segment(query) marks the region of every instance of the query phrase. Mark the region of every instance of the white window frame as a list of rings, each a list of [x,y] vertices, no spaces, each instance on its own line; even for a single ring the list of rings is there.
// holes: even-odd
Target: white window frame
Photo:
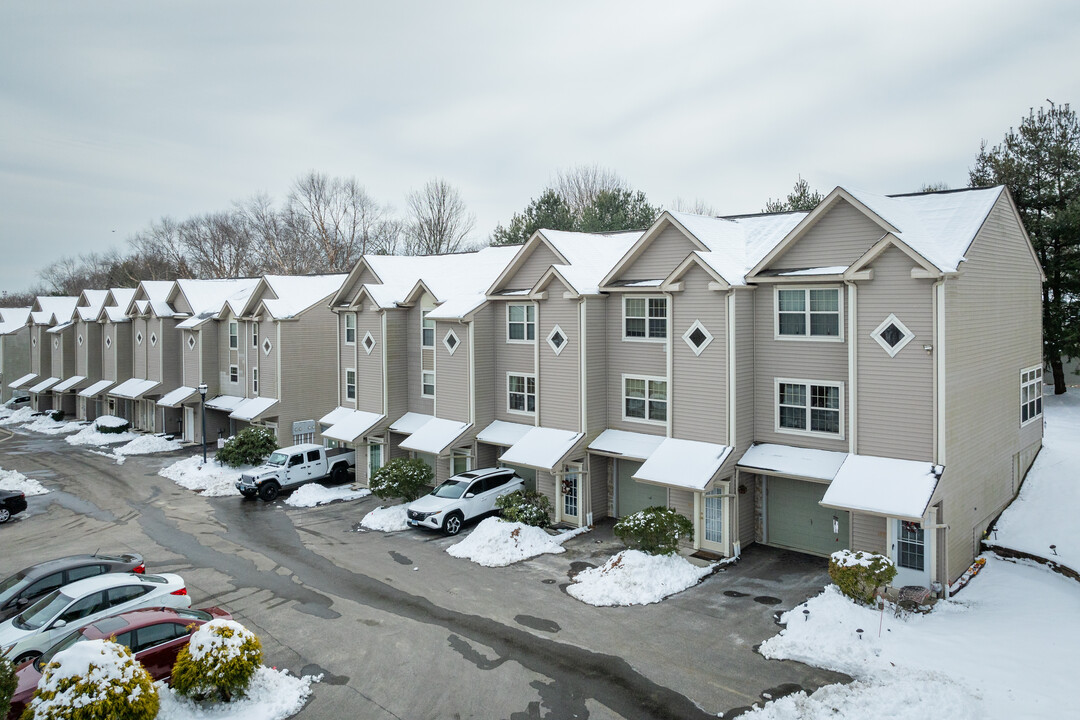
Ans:
[[[238,365],[234,364],[229,366],[230,380],[231,383],[239,383],[239,370]]]
[[[472,455],[468,450],[462,449],[455,449],[451,451],[450,464],[450,472],[451,476],[459,474],[459,472],[467,472],[473,469],[473,460]],[[455,471],[455,463],[459,460],[464,460],[465,468],[459,471]]]
[[[518,415],[535,416],[538,398],[536,375],[531,373],[506,372],[506,402],[507,412]],[[522,378],[524,382],[524,392],[520,393],[512,393],[510,387],[511,378]],[[511,395],[523,395],[524,399],[524,410],[513,408],[511,401]],[[528,400],[531,394],[533,401],[533,411],[528,410]],[[529,381],[532,380],[532,393],[529,392]]]
[[[784,341],[837,342],[843,342],[845,338],[844,325],[844,296],[842,287],[834,285],[817,285],[793,286],[785,284],[779,284],[774,287],[773,319],[774,323],[774,339]],[[833,290],[837,292],[837,306],[838,336],[811,335],[810,290]],[[799,291],[804,292],[805,333],[801,335],[780,334],[780,321],[779,298],[780,291]],[[812,314],[833,314],[834,310],[826,312],[818,312]]]
[[[655,343],[666,342],[671,331],[670,313],[671,305],[667,296],[659,295],[647,295],[627,294],[623,296],[622,308],[623,312],[622,325],[622,340],[626,342],[644,342]],[[664,313],[665,331],[663,336],[653,336],[650,321],[654,319],[660,319],[660,316],[652,316],[650,302],[655,300],[664,301]],[[627,319],[645,319],[645,337],[640,337],[627,336]],[[646,304],[646,314],[642,316],[627,316],[627,304],[633,300],[644,300]]]
[[[362,341],[362,346],[365,350],[366,354],[370,354],[374,351],[377,342],[371,332],[367,331]],[[371,340],[370,345],[368,342],[369,337]]]
[[[453,355],[460,346],[462,342],[453,329],[449,329],[442,341],[449,354]],[[450,344],[450,337],[453,337],[454,343]]]
[[[534,344],[536,340],[536,324],[537,307],[535,303],[530,302],[526,303],[507,303],[506,308],[506,342],[512,344]],[[510,312],[512,307],[519,307],[524,308],[525,312],[524,320],[516,321],[511,321]],[[512,324],[516,325],[520,324],[523,328],[523,339],[512,339],[510,329]],[[529,331],[531,327],[532,333],[532,339],[529,339]],[[528,318],[531,311],[532,319]]]
[[[569,338],[566,332],[556,323],[546,338],[546,341],[556,356],[561,355],[561,352],[566,348],[569,343]],[[562,336],[564,340],[561,346],[555,344],[553,339],[557,333]]]
[[[367,447],[367,460],[368,480],[370,480],[374,473],[384,465],[385,461],[385,444],[381,438],[370,438]],[[375,451],[377,451],[378,459],[374,458]],[[377,463],[377,467],[373,466]]]
[[[436,390],[436,375],[434,370],[421,370],[421,397],[428,398],[434,398]],[[432,389],[430,393],[426,392],[427,385],[430,385]],[[430,374],[430,383],[427,382],[427,378]]]
[[[871,332],[871,336],[890,357],[894,357],[912,340],[916,337],[912,331],[893,314],[891,314]],[[890,346],[881,336],[881,332],[891,325],[895,325],[902,333],[902,339],[894,346]]]
[[[710,345],[714,338],[705,326],[699,320],[695,320],[693,324],[683,333],[682,338],[686,344],[694,354],[696,356],[700,356],[703,351]],[[697,329],[706,337],[700,346],[695,346],[692,341],[691,337]]]
[[[1024,427],[1042,418],[1043,410],[1043,368],[1040,364],[1020,370],[1020,389],[1019,394],[1021,427]],[[1023,414],[1026,405],[1034,412],[1024,421]],[[1025,390],[1031,389],[1025,398]]]
[[[259,395],[259,372],[258,368],[252,368],[252,388],[254,397]]]
[[[649,376],[630,374],[623,374],[621,381],[622,390],[621,397],[621,412],[623,421],[647,424],[657,426],[666,426],[671,416],[671,399],[670,384],[667,378],[662,376]],[[645,382],[645,417],[641,418],[627,415],[626,402],[628,398],[627,385],[627,380],[640,380]],[[665,406],[665,420],[649,419],[650,407],[653,402],[663,402]],[[663,401],[652,401],[650,383],[665,383],[665,397]]]
[[[774,429],[777,433],[790,434],[841,440],[845,439],[845,390],[843,382],[792,378],[774,378]],[[811,386],[833,387],[839,389],[838,406],[839,417],[838,421],[839,433],[834,433],[811,430],[810,404],[811,400]],[[803,406],[806,411],[806,429],[788,428],[780,427],[780,384],[793,384],[805,386],[805,395],[807,404]]]
[[[355,401],[357,398],[357,393],[356,372],[354,368],[348,368],[344,370],[345,386],[345,396],[346,400],[351,400]]]
[[[421,347],[425,349],[433,349],[435,345],[436,320],[431,320],[429,325],[428,315],[431,311],[431,309],[421,310]],[[428,340],[428,333],[430,330],[430,343]]]
[[[237,320],[229,320],[229,350],[238,350],[239,343],[238,342],[238,330],[239,328]]]
[[[357,317],[356,313],[346,313],[344,316],[345,338],[345,344],[349,346],[355,346],[357,329]]]

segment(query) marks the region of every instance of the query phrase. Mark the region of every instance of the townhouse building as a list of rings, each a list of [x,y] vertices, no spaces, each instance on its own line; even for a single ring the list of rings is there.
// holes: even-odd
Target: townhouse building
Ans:
[[[110,389],[130,379],[132,375],[133,360],[132,345],[132,321],[125,313],[136,292],[135,288],[111,288],[106,293],[94,321],[98,327],[98,342],[84,341],[87,348],[87,370],[92,373],[94,352],[99,354],[100,377],[95,380],[89,374],[87,386],[78,391],[80,420],[92,420],[102,415],[122,416],[125,407],[120,399],[108,394]],[[87,339],[95,333],[87,329]],[[128,408],[128,415],[124,417],[130,421],[132,417]]]
[[[28,322],[30,317],[31,307],[13,308],[0,308],[0,403],[5,402],[13,397],[15,390],[10,386],[23,387],[34,377],[30,372],[30,332]]]
[[[40,296],[35,299],[30,316],[31,371],[36,377],[27,385],[32,407],[39,411],[54,409],[51,389],[65,377],[73,374],[74,362],[73,324],[71,320],[78,298],[67,296]],[[56,363],[54,367],[54,354]]]
[[[74,368],[64,367],[57,353],[53,352],[53,374],[63,376],[60,382],[52,387],[53,407],[64,410],[66,416],[82,420],[87,420],[87,399],[78,395],[79,391],[100,380],[101,368],[101,328],[96,319],[108,295],[108,290],[85,289],[80,293],[71,320],[73,327],[70,337],[74,359]]]

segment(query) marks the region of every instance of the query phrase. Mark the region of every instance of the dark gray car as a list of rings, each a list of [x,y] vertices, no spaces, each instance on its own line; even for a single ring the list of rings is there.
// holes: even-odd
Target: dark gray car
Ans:
[[[107,573],[126,572],[145,573],[145,566],[142,556],[134,553],[118,555],[85,554],[69,556],[44,562],[24,569],[0,581],[0,621],[6,620],[25,608],[36,599],[60,587],[79,580]]]

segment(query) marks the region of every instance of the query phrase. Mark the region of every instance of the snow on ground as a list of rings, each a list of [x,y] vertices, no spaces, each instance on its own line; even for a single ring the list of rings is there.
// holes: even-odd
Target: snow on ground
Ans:
[[[353,490],[348,487],[341,487],[329,488],[316,483],[311,483],[301,487],[295,491],[284,501],[286,505],[297,507],[312,507],[337,501],[350,501],[369,496],[372,492],[366,489],[358,490]]]
[[[283,720],[301,711],[311,692],[311,685],[321,679],[322,675],[297,677],[292,675],[286,670],[276,670],[263,666],[255,672],[245,697],[226,703],[198,703],[173,692],[163,680],[156,683],[161,706],[156,720]]]
[[[360,524],[364,529],[386,532],[393,532],[408,529],[407,518],[407,506],[402,504],[394,506],[376,508],[365,515]]]
[[[179,442],[155,435],[142,435],[120,447],[115,449],[115,454],[123,456],[134,455],[141,455],[175,451],[183,448]]]
[[[29,407],[22,407],[9,414],[5,417],[0,418],[0,426],[7,426],[23,424],[31,421],[33,416],[36,411]]]
[[[892,720],[923,720],[934,717],[945,717],[951,720],[978,720],[971,712],[969,698],[948,681],[932,677],[897,678],[889,683],[874,681],[858,681],[845,685],[828,685],[808,696],[805,692],[798,692],[769,703],[763,707],[738,716],[745,720],[865,720],[869,718],[888,718]]]
[[[906,717],[899,710],[927,681],[940,687],[924,694],[947,716],[981,718],[1060,717],[1074,704],[1074,669],[1080,666],[1080,590],[1075,581],[1030,562],[1013,563],[990,556],[984,569],[958,596],[938,603],[931,613],[894,618],[891,607],[882,612],[853,603],[833,587],[784,615],[787,628],[761,646],[764,657],[796,660],[846,673],[865,683],[845,690],[830,690],[845,707],[861,707],[861,717]],[[787,714],[773,707],[797,701],[784,699],[766,708],[770,713],[758,717],[848,717],[831,714],[827,695],[802,715]],[[803,608],[811,610],[804,620]]]
[[[713,567],[698,567],[679,555],[652,555],[636,550],[625,550],[612,557],[601,567],[587,569],[579,573],[567,590],[570,595],[588,604],[597,606],[640,605],[659,602],[668,596],[682,591],[697,584],[700,580],[712,572]]]
[[[176,462],[159,470],[158,474],[171,480],[182,487],[199,492],[204,496],[213,497],[240,495],[239,491],[235,488],[235,483],[243,472],[251,470],[251,465],[234,468],[219,463],[212,458],[203,466],[201,455],[196,455]]]
[[[34,479],[29,478],[17,471],[0,469],[0,489],[5,490],[18,491],[22,492],[27,496],[41,495],[50,492],[41,483]]]
[[[1080,523],[1075,522],[1080,512],[1080,484],[1076,480],[1076,469],[1080,464],[1080,389],[1073,389],[1062,396],[1044,396],[1045,429],[1044,445],[1024,482],[1018,497],[1004,513],[988,539],[991,544],[1003,546],[1046,558],[1080,571]],[[1056,545],[1056,558],[1050,546]]]
[[[65,434],[77,431],[84,427],[84,423],[77,421],[58,421],[53,419],[47,415],[43,415],[34,419],[33,422],[27,423],[22,426],[23,429],[44,434],[53,435]]]
[[[452,556],[469,560],[485,567],[500,567],[543,554],[557,554],[565,552],[562,543],[590,528],[585,528],[553,536],[543,529],[516,522],[507,522],[495,517],[484,519],[465,539],[447,548],[446,552]]]
[[[127,431],[120,433],[103,433],[98,430],[95,424],[85,425],[79,432],[65,438],[67,443],[78,446],[103,446],[129,442],[142,436],[137,433]]]

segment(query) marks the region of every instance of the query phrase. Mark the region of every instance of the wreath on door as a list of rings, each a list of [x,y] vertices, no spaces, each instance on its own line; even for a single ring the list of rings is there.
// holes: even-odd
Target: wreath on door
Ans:
[[[562,479],[562,483],[561,487],[563,495],[570,495],[574,493],[575,489],[575,481],[571,479],[565,477]]]

